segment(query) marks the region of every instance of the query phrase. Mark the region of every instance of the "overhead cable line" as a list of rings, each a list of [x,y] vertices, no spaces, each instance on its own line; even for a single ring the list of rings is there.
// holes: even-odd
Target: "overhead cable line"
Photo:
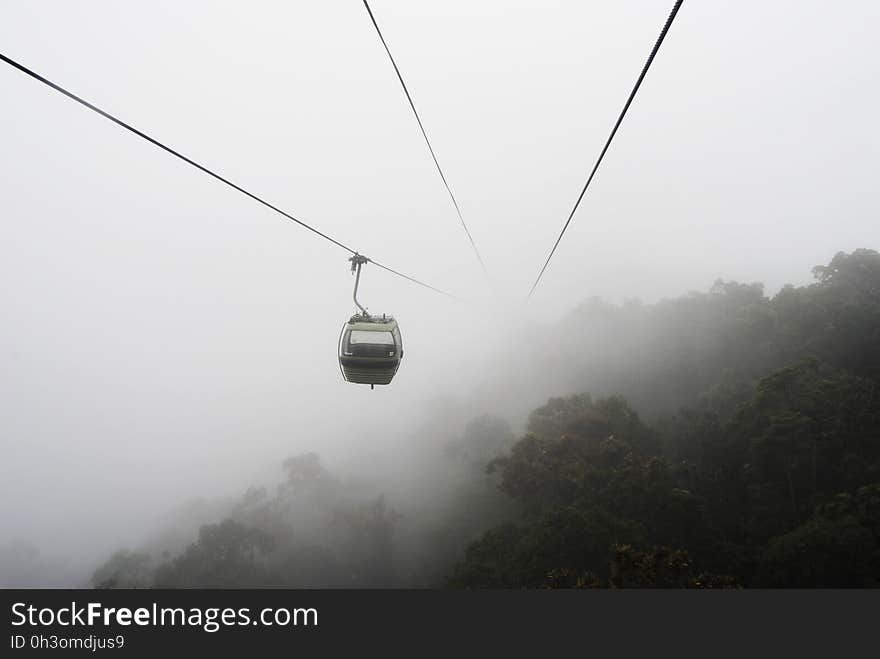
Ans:
[[[466,223],[463,217],[462,212],[436,156],[416,107],[398,66],[380,29],[367,0],[362,0],[365,7],[395,71],[418,124],[436,168],[453,204],[462,226],[484,273],[488,278],[488,272],[486,266]]]
[[[681,5],[684,0],[676,0],[669,16],[620,114],[588,178],[552,248],[544,263],[542,268],[531,288],[527,297],[531,296],[541,280],[548,266],[581,201],[585,194],[617,131],[652,63]]]
[[[76,95],[12,59],[0,53],[0,59],[20,71],[57,91],[174,156],[290,220],[315,234],[352,254],[357,254],[356,250],[290,214],[206,167],[191,159],[154,138]],[[446,296],[456,299],[453,295],[410,276],[395,270],[371,259],[374,264],[383,269],[416,284]]]

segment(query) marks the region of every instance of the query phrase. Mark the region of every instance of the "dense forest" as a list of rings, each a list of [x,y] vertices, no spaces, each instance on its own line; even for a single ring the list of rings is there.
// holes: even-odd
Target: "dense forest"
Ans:
[[[335,475],[312,452],[284,460],[282,481],[273,489],[255,486],[234,502],[216,505],[190,519],[214,518],[195,529],[184,524],[136,550],[117,551],[92,576],[95,587],[352,587],[431,586],[463,588],[722,587],[875,587],[880,585],[880,270],[880,253],[862,248],[814,268],[815,283],[766,296],[761,285],[718,281],[710,290],[652,304],[587,301],[562,322],[551,337],[557,351],[529,378],[531,364],[521,364],[520,382],[556,382],[558,395],[531,412],[520,436],[504,419],[486,415],[473,419],[459,436],[443,436],[453,424],[441,424],[423,496],[412,502],[376,484]]]

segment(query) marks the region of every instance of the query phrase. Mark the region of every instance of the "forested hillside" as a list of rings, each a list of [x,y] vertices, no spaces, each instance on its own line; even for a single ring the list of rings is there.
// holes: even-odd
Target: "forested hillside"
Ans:
[[[558,382],[558,395],[533,411],[519,438],[505,421],[487,416],[472,421],[461,436],[451,433],[432,455],[432,469],[446,486],[431,495],[431,506],[387,497],[382,483],[357,484],[332,475],[315,455],[299,455],[284,462],[285,480],[274,493],[255,487],[215,522],[203,525],[187,549],[155,547],[117,553],[93,575],[95,586],[287,586],[630,587],[880,586],[880,253],[866,249],[837,254],[828,265],[814,268],[815,283],[765,296],[761,285],[718,281],[709,291],[651,305],[587,301],[553,332],[554,349],[532,382]],[[530,364],[520,364],[525,382],[529,383]],[[423,465],[401,465],[401,469],[430,469]]]

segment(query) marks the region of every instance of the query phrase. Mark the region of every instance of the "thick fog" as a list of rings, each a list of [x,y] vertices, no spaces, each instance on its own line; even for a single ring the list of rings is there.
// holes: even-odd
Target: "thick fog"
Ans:
[[[569,394],[570,379],[546,373],[532,384],[518,380],[517,360],[540,364],[541,334],[589,297],[651,302],[709,288],[716,279],[763,282],[771,294],[787,283],[809,283],[810,269],[835,253],[878,244],[876,184],[880,6],[872,2],[743,2],[686,2],[534,297],[526,297],[672,6],[670,0],[628,0],[616,3],[374,0],[371,6],[401,69],[492,279],[486,282],[440,180],[398,81],[361,2],[4,2],[0,51],[378,261],[462,298],[453,301],[367,264],[360,296],[371,312],[393,313],[402,325],[406,356],[392,385],[374,389],[343,382],[335,355],[339,330],[354,310],[347,253],[4,64],[0,68],[0,347],[0,546],[40,551],[39,575],[22,575],[0,565],[0,583],[87,584],[91,571],[116,548],[142,544],[171,510],[194,497],[212,501],[238,497],[250,486],[277,482],[283,458],[311,450],[334,473],[370,482],[396,506],[421,499],[426,475],[410,466],[429,457],[444,434],[453,441],[475,415],[498,414],[519,432],[526,413],[549,396]]]

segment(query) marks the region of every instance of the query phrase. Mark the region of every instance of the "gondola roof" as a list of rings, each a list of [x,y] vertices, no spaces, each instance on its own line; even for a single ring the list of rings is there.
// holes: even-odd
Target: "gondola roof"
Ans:
[[[374,331],[381,329],[390,331],[397,326],[397,322],[392,316],[374,316],[366,317],[361,314],[356,314],[350,318],[347,324],[347,329],[357,330]]]

